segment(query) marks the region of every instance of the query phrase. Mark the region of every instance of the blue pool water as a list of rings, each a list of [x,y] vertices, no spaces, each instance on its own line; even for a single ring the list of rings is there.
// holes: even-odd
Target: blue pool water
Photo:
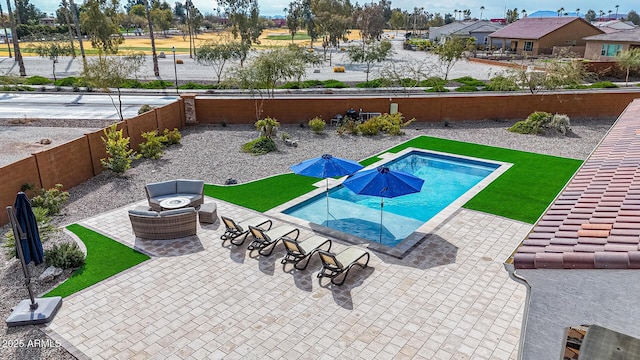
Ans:
[[[417,151],[413,151],[386,164],[390,169],[404,171],[425,180],[421,192],[393,198],[385,198],[382,216],[382,231],[380,227],[381,213],[381,199],[378,197],[358,195],[342,185],[329,190],[329,209],[327,213],[327,202],[325,192],[288,209],[283,213],[317,224],[390,246],[394,246],[498,168],[499,164],[490,163],[444,155]]]

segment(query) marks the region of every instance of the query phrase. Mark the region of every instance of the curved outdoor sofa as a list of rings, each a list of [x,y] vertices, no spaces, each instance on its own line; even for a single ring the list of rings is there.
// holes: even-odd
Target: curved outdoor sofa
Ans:
[[[154,211],[134,210],[129,210],[128,213],[134,233],[138,238],[153,240],[165,240],[186,237],[196,235],[197,227],[197,211],[192,207],[170,210],[158,212]]]
[[[165,199],[178,196],[190,199],[190,203],[188,206],[196,208],[203,204],[204,200],[203,195],[204,181],[200,180],[196,180],[178,179],[179,180],[174,180],[152,183],[145,185],[145,189],[149,205],[153,211],[161,211],[160,202]]]

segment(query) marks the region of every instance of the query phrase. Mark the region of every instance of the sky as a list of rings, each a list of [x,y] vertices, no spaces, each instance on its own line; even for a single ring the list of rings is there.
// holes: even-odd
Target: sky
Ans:
[[[390,0],[392,8],[399,8],[410,11],[415,7],[422,7],[430,13],[438,12],[442,14],[449,13],[454,14],[454,10],[470,9],[472,17],[480,17],[480,7],[483,6],[482,19],[504,18],[505,9],[517,8],[519,12],[525,9],[529,14],[539,10],[548,10],[555,11],[562,7],[568,12],[575,12],[576,8],[580,8],[580,14],[592,8],[597,14],[601,10],[606,13],[610,10],[615,13],[615,4],[619,5],[618,12],[620,14],[633,10],[640,13],[640,4],[630,0],[619,1],[610,3],[604,3],[594,0],[585,0],[568,2],[549,0],[524,0],[520,1],[504,0],[454,0],[450,3],[445,1]],[[283,15],[283,10],[292,0],[258,0],[262,16]],[[58,7],[60,0],[31,0],[29,1],[45,13],[53,13]],[[194,5],[204,14],[214,13],[217,6],[215,1],[209,0],[193,0]],[[350,0],[353,4],[367,2],[367,0]],[[171,4],[175,3],[175,0],[165,0]],[[77,5],[84,0],[76,0]]]

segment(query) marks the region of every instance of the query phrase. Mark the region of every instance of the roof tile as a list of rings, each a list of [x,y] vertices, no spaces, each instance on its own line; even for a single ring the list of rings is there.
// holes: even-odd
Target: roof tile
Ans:
[[[596,252],[594,262],[595,268],[600,269],[625,269],[629,268],[629,256],[628,252]]]

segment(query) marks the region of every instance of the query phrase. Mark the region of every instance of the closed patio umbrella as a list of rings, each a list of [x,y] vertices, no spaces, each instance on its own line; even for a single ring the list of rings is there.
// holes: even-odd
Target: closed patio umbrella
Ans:
[[[25,285],[29,293],[30,299],[21,301],[14,309],[6,321],[8,327],[23,325],[39,324],[47,322],[55,315],[61,304],[61,297],[41,298],[34,298],[33,292],[31,286],[31,276],[28,265],[32,261],[37,265],[44,261],[44,254],[35,216],[31,207],[31,203],[27,197],[23,192],[18,192],[14,207],[8,206],[6,209],[12,228],[15,240],[16,248],[16,256],[20,259],[25,279]]]
[[[329,154],[324,154],[321,156],[303,161],[295,165],[291,166],[291,170],[296,174],[319,178],[325,178],[326,183],[327,220],[328,220],[329,208],[328,178],[349,175],[353,174],[364,167],[356,162],[351,160],[334,157]]]
[[[413,175],[402,171],[394,171],[385,166],[382,166],[377,168],[359,172],[344,181],[343,185],[355,193],[361,195],[381,196],[380,233],[380,242],[382,242],[382,235],[384,198],[392,198],[413,193],[420,192],[424,182],[425,181]]]

